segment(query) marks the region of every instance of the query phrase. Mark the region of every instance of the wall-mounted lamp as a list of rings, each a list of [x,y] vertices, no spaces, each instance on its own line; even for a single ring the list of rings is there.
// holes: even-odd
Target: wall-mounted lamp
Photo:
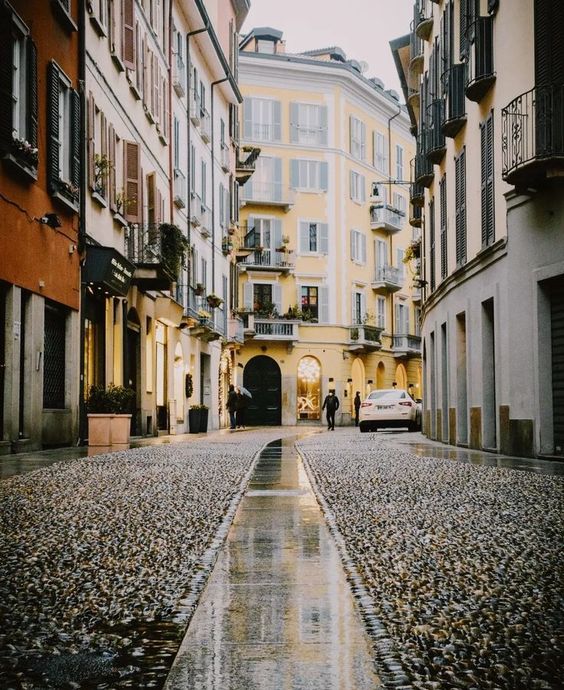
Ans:
[[[347,381],[347,383],[352,383],[353,379],[352,381],[352,378],[348,378]]]
[[[60,227],[62,225],[58,216],[54,213],[47,213],[38,219],[39,223],[47,225],[54,229]]]
[[[328,381],[330,382],[334,382],[334,378],[333,377],[329,377]]]
[[[368,380],[367,381],[368,384],[373,384],[373,380],[370,379]]]

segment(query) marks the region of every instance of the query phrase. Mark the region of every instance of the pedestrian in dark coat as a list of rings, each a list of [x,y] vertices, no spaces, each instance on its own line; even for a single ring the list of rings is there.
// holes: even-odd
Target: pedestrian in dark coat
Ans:
[[[357,391],[353,403],[354,401],[355,421],[355,426],[359,426],[359,412],[361,405],[360,391]]]
[[[230,421],[230,429],[236,429],[236,420],[237,398],[237,393],[233,384],[230,384],[228,394],[227,400],[226,407],[229,413]]]
[[[331,390],[325,399],[322,408],[327,410],[326,414],[328,427],[328,430],[334,430],[335,424],[335,414],[340,404],[338,399],[333,390]]]
[[[238,428],[245,428],[245,423],[246,411],[248,404],[248,397],[241,392],[240,388],[237,388],[236,415],[236,424]]]

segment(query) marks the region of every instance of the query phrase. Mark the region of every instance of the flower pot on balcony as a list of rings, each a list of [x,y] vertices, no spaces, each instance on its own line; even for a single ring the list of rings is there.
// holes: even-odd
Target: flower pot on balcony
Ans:
[[[197,283],[194,289],[194,294],[197,296],[202,296],[204,293],[204,289],[205,289],[203,284]]]
[[[211,294],[207,296],[207,302],[210,308],[215,308],[219,307],[222,303],[223,301],[224,300],[216,295]]]

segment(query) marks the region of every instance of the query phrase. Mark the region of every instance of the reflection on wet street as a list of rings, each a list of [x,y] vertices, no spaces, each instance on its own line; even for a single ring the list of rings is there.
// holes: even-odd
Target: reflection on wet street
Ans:
[[[262,452],[223,549],[191,623],[165,687],[169,690],[283,690],[366,690],[382,686],[374,669],[369,639],[356,609],[335,547],[292,441],[286,440],[272,443]]]

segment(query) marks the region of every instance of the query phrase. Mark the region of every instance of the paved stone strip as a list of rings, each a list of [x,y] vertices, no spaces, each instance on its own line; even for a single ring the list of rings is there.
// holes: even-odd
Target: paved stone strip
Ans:
[[[112,687],[155,687],[159,674],[166,673],[166,659],[159,659],[160,670],[144,675],[147,637],[163,635],[169,640],[167,656],[175,652],[174,639],[182,634],[230,522],[255,455],[275,434],[270,431],[248,435],[238,434],[182,444],[142,448],[65,462],[0,482],[0,687],[20,686],[35,688],[40,672],[43,676],[41,688],[60,681],[69,682],[112,683]]]
[[[388,446],[376,435],[366,438],[349,429],[301,440],[297,445],[309,466],[319,492],[330,509],[349,556],[360,577],[365,593],[360,602],[381,621],[393,643],[392,656],[398,658],[413,688],[538,689],[560,688],[564,670],[564,639],[561,626],[564,619],[564,543],[562,525],[564,498],[564,480],[560,477],[418,457],[406,451]]]

